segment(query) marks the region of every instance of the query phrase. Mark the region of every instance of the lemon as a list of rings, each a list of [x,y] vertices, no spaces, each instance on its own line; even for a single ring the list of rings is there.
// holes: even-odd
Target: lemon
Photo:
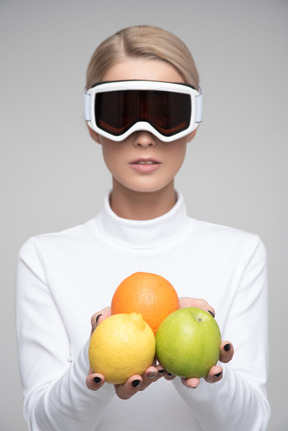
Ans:
[[[153,332],[149,325],[145,322],[141,314],[137,313],[131,313],[129,314],[116,314],[107,318],[96,328],[91,337],[89,347],[89,359],[90,365],[93,371],[104,375],[107,382],[115,384],[123,384],[130,377],[134,375],[142,375],[146,368],[152,364],[155,354],[155,337]]]

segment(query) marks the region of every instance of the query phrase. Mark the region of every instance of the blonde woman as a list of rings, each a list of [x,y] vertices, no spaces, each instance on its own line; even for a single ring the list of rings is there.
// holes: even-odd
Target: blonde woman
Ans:
[[[24,415],[30,431],[160,430],[203,431],[258,431],[265,430],[270,415],[266,391],[267,367],[267,287],[265,249],[258,236],[241,231],[196,220],[187,215],[183,195],[174,189],[174,179],[184,160],[186,145],[194,139],[202,116],[202,98],[197,71],[192,56],[182,41],[167,31],[149,26],[137,26],[122,30],[104,41],[95,51],[88,66],[85,96],[85,118],[91,138],[102,147],[103,157],[112,177],[112,189],[107,193],[102,210],[95,218],[80,226],[58,233],[42,235],[29,239],[20,250],[17,280],[17,321],[20,365],[24,392]],[[114,386],[105,382],[105,377],[89,370],[88,351],[91,314],[92,330],[111,313],[109,306],[114,290],[123,279],[137,270],[161,274],[174,285],[180,297],[180,306],[197,306],[215,314],[222,333],[220,361],[204,379],[183,379],[170,375],[158,364],[150,366],[143,375],[131,376],[125,384]]]

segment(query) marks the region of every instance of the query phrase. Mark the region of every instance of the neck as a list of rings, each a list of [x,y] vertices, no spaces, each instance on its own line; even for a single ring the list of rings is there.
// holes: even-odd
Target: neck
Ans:
[[[113,181],[113,186],[110,198],[110,206],[114,213],[120,217],[132,220],[147,220],[159,217],[171,210],[176,202],[176,194],[174,188],[174,181],[170,183],[162,189],[154,192],[139,192],[128,189],[122,185],[115,181]]]

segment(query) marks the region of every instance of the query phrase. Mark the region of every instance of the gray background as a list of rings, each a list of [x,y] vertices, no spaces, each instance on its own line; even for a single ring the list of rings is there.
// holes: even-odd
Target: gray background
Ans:
[[[177,180],[177,186],[185,195],[189,212],[194,217],[232,226],[259,234],[268,249],[270,288],[270,365],[269,396],[272,408],[270,431],[288,431],[287,396],[284,380],[287,368],[287,224],[287,65],[288,3],[284,0],[217,0],[178,0],[112,1],[0,0],[1,78],[0,82],[1,162],[1,279],[0,318],[1,338],[0,431],[22,431],[26,430],[22,416],[22,400],[16,354],[14,315],[14,287],[16,254],[21,244],[31,235],[64,229],[92,218],[101,207],[104,194],[111,184],[98,147],[88,136],[82,114],[84,80],[87,63],[96,45],[110,34],[125,26],[144,23],[165,27],[184,40],[193,53],[199,70],[204,97],[204,120],[195,139],[189,147],[186,160]]]

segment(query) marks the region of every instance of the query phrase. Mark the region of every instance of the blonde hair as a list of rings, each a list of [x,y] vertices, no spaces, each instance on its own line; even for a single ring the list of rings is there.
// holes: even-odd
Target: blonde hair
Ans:
[[[186,83],[191,85],[198,90],[199,84],[199,78],[193,57],[184,43],[177,37],[173,34],[163,29],[151,26],[141,25],[122,29],[102,42],[95,51],[92,56],[87,69],[86,80],[86,86],[88,89],[96,83],[102,81],[105,74],[113,65],[123,62],[128,58],[135,58],[144,57],[148,59],[165,61],[174,67],[180,74]]]

